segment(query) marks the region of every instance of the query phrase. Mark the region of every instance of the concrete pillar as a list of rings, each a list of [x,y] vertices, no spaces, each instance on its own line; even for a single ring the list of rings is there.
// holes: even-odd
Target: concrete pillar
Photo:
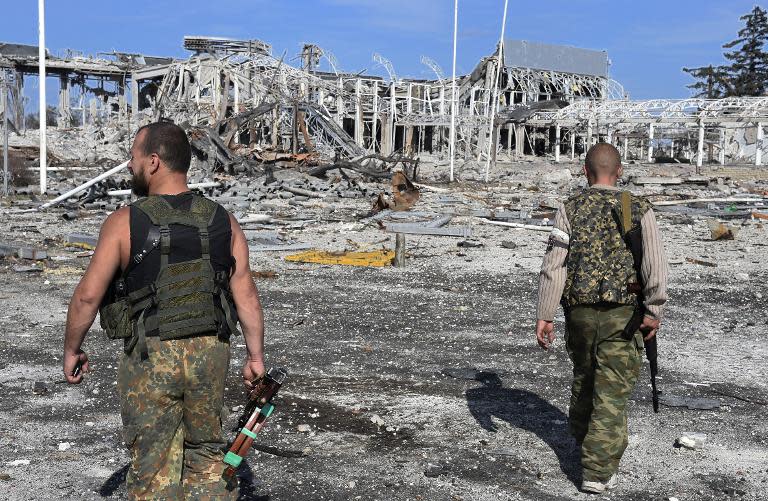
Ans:
[[[628,159],[628,153],[629,145],[628,147],[629,139],[627,135],[623,136],[623,141],[622,156],[624,162]]]
[[[705,131],[703,122],[700,122],[698,129],[698,139],[697,154],[697,158],[696,162],[697,170],[703,165],[704,143],[704,135]]]
[[[57,126],[61,128],[70,127],[72,122],[71,118],[70,101],[70,80],[66,74],[59,77],[60,83],[58,107],[58,113]]]
[[[396,91],[395,82],[392,82],[390,89],[391,94],[390,97],[390,112],[389,116],[390,128],[388,154],[392,154],[395,149],[395,135],[396,127],[395,123],[396,107]]]
[[[136,78],[136,74],[134,72],[131,76],[131,125],[134,130],[138,128],[139,124],[139,84]]]
[[[363,137],[363,114],[361,88],[362,84],[360,79],[358,78],[355,85],[355,121],[354,138],[357,145],[364,148]]]
[[[725,128],[721,127],[719,131],[719,137],[720,135],[719,141],[720,145],[719,154],[719,162],[721,166],[725,164]]]
[[[373,107],[372,105],[373,112],[371,130],[371,144],[370,151],[375,153],[376,151],[377,124],[379,111],[378,108],[378,83],[375,83],[375,88],[372,99],[373,99]]]
[[[440,88],[439,99],[439,113],[441,116],[446,114],[445,103],[445,88],[443,84]]]
[[[762,166],[762,149],[764,145],[764,134],[763,125],[760,121],[757,124],[756,155],[755,158],[755,166]]]
[[[555,129],[555,134],[554,155],[555,163],[560,163],[560,155],[561,133],[561,128],[560,124],[556,124]]]
[[[391,149],[391,145],[394,143],[393,138],[393,131],[391,126],[391,122],[389,118],[389,113],[382,113],[381,116],[382,127],[381,136],[381,146],[380,150],[382,155],[386,156],[392,153]]]
[[[525,136],[525,125],[517,125],[515,134],[516,146],[516,155],[518,158],[522,158],[524,154]]]
[[[573,160],[575,159],[575,151],[576,137],[575,130],[576,129],[573,128],[569,129],[570,143],[570,159]]]
[[[648,135],[647,163],[651,163],[653,160],[653,151],[654,129],[654,123],[649,124]]]
[[[344,105],[343,94],[343,90],[344,88],[343,84],[343,80],[340,76],[338,82],[338,90],[336,100],[336,121],[339,126],[343,126]]]
[[[513,125],[512,124],[508,124],[506,125],[507,133],[507,154],[511,156],[512,150]]]
[[[590,150],[588,149],[592,146],[593,138],[593,125],[591,121],[591,119],[588,123],[587,128],[587,141],[585,145],[585,150]]]

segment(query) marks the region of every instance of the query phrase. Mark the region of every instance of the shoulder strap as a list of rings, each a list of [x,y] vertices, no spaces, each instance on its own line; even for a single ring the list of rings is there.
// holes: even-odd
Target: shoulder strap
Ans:
[[[625,235],[632,229],[632,219],[631,198],[631,194],[626,191],[622,191],[620,196],[621,206],[621,214],[622,234]]]

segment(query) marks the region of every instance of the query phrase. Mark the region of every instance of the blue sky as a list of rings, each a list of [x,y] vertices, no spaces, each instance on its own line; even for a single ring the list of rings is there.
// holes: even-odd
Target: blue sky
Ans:
[[[46,8],[46,46],[57,55],[68,47],[90,53],[113,50],[186,57],[181,41],[185,34],[261,39],[272,44],[278,56],[285,51],[289,60],[297,55],[303,42],[313,42],[333,52],[344,70],[383,73],[370,59],[375,51],[391,60],[398,75],[431,79],[432,72],[419,62],[422,53],[437,61],[448,75],[451,70],[453,0],[223,0],[138,0],[119,2],[84,0],[48,0]],[[623,84],[633,99],[688,97],[690,80],[681,67],[721,63],[721,45],[733,39],[741,26],[739,16],[752,10],[755,0],[647,0],[640,2],[628,0],[552,0],[546,1],[510,0],[506,31],[509,38],[568,45],[608,51],[612,63],[610,75]],[[500,34],[503,0],[459,0],[459,40],[457,70],[461,74],[472,70],[479,58],[492,52]],[[33,0],[5,1],[0,19],[0,41],[37,44],[37,3]]]

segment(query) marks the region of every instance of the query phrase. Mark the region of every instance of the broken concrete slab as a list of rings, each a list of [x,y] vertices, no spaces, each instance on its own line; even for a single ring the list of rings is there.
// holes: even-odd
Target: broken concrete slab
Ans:
[[[39,260],[43,260],[48,258],[47,250],[45,250],[14,243],[0,243],[0,256],[14,256],[22,259]]]

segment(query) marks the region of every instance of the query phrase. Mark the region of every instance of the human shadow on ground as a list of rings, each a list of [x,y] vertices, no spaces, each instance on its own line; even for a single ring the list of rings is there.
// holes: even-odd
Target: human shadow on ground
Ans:
[[[259,487],[252,470],[246,459],[244,459],[236,472],[239,479],[239,494],[238,501],[269,501],[269,496],[257,494]]]
[[[237,472],[240,488],[238,501],[269,501],[269,496],[261,495],[257,494],[257,485],[251,469],[246,460],[243,460]],[[110,497],[125,483],[127,472],[131,463],[127,463],[121,468],[113,473],[103,484],[98,490],[99,495],[103,497]]]
[[[581,473],[579,451],[574,439],[569,435],[567,427],[567,416],[556,407],[534,393],[524,390],[504,388],[503,383],[496,373],[488,371],[478,372],[476,379],[484,385],[465,391],[469,410],[483,429],[493,432],[498,431],[493,422],[492,417],[505,421],[514,426],[533,433],[555,452],[561,470],[574,485],[579,485],[581,481]]]
[[[128,469],[129,469],[130,463],[126,463],[123,467],[113,473],[102,485],[97,492],[103,497],[107,497],[111,496],[119,489],[121,485],[125,483]]]

